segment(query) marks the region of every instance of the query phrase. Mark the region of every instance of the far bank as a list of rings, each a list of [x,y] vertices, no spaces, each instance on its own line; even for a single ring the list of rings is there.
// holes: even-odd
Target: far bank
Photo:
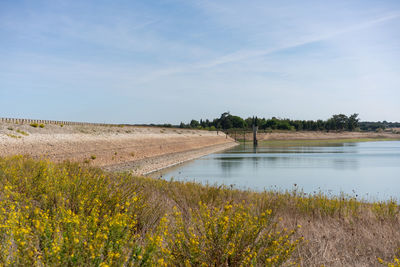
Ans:
[[[344,131],[340,132],[332,131],[326,132],[328,131],[269,131],[259,130],[257,133],[257,138],[259,141],[280,140],[306,140],[343,140],[347,141],[356,140],[360,141],[389,140],[400,140],[400,132],[355,132],[357,131],[352,132]],[[253,132],[235,131],[229,131],[229,136],[238,141],[253,141]]]

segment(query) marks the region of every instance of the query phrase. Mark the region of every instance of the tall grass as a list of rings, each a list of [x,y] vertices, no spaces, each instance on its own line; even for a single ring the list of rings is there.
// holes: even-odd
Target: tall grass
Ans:
[[[240,197],[236,200],[236,192],[222,188],[204,187],[191,183],[185,184],[145,178],[136,178],[126,174],[114,174],[68,162],[56,164],[43,160],[37,161],[21,156],[0,159],[0,265],[25,266],[165,266],[178,265],[249,266],[291,264],[295,260],[292,256],[302,239],[297,233],[297,229],[281,229],[272,210],[265,206],[255,205]]]
[[[284,192],[269,191],[260,193],[233,189],[222,186],[201,185],[191,182],[178,182],[132,176],[126,173],[116,174],[87,166],[68,162],[57,164],[44,160],[35,160],[20,156],[0,158],[0,265],[27,266],[189,266],[271,266],[299,264],[305,266],[337,265],[342,266],[373,266],[381,263],[388,266],[399,263],[396,249],[400,247],[399,206],[395,200],[369,203],[345,196],[329,197],[322,194],[307,195],[299,190]]]

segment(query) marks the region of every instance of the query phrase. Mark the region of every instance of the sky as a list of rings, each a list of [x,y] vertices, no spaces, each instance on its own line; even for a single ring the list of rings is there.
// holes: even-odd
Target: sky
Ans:
[[[0,0],[0,117],[8,117],[114,123],[177,123],[203,118],[215,118],[225,111],[244,117],[254,116],[299,119],[327,119],[332,115],[358,113],[362,121],[400,121],[400,1],[354,0],[320,1],[257,1],[216,0],[76,1],[53,0],[43,1]]]

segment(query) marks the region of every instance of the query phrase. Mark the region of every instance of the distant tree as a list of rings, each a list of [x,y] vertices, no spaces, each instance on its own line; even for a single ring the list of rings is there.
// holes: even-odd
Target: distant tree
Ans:
[[[331,119],[332,119],[334,124],[335,124],[335,129],[337,130],[341,130],[341,131],[346,129],[347,128],[348,118],[346,115],[342,114],[337,114],[339,115],[333,115]]]
[[[193,119],[192,121],[191,119],[190,126],[192,128],[197,128],[200,124],[198,121]]]
[[[325,124],[325,129],[329,131],[332,130],[337,130],[337,126],[335,120],[332,118],[331,118],[327,120]]]
[[[201,127],[204,128],[209,127],[209,125],[207,123],[208,120],[204,121],[201,119],[200,122]]]
[[[250,117],[249,117],[245,119],[246,126],[247,128],[251,128],[252,127],[253,119]]]
[[[282,130],[290,130],[291,128],[291,126],[287,120],[279,120],[277,123],[277,129]]]
[[[381,122],[360,122],[356,112],[348,117],[343,114],[336,114],[327,120],[298,120],[282,119],[275,117],[269,119],[254,117],[249,117],[244,119],[239,116],[231,115],[229,111],[221,114],[221,116],[212,120],[206,120],[200,119],[200,122],[196,120],[191,120],[189,124],[182,123],[178,126],[181,128],[188,128],[209,129],[213,127],[218,130],[226,130],[234,128],[237,129],[251,129],[252,125],[255,124],[261,129],[276,129],[283,130],[310,131],[335,130],[342,131],[346,130],[353,131],[359,128],[362,130],[373,131],[380,129],[384,129],[387,127],[400,127],[400,123],[396,122],[389,122],[385,121]]]
[[[355,113],[351,115],[350,115],[348,119],[347,125],[347,129],[350,131],[354,131],[355,129],[359,127],[359,120],[358,115],[360,114]]]
[[[224,129],[229,129],[233,127],[233,122],[232,124],[231,117],[232,117],[229,112],[226,112],[222,113],[220,119],[219,118],[219,123],[223,130]]]
[[[293,126],[294,127],[296,131],[300,131],[303,130],[303,126],[302,121],[298,120],[294,120],[296,121],[292,121],[290,122],[291,126]]]
[[[246,123],[242,118],[238,116],[234,116],[230,115],[229,119],[231,120],[233,128],[244,128],[246,127]]]
[[[321,131],[324,130],[325,130],[325,125],[323,120],[317,120],[316,125],[317,125],[317,129]]]

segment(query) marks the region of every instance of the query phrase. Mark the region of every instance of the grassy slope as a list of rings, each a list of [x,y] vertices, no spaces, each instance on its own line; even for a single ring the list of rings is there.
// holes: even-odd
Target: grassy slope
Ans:
[[[187,262],[196,265],[202,262],[237,266],[241,263],[247,265],[252,262],[256,265],[268,265],[274,262],[287,264],[294,259],[303,266],[337,265],[341,266],[376,265],[378,256],[389,261],[400,246],[400,209],[396,202],[365,203],[344,196],[330,199],[323,195],[305,195],[298,191],[284,193],[272,192],[259,193],[212,186],[205,186],[189,182],[167,181],[121,174],[106,173],[98,169],[85,167],[70,163],[56,164],[19,157],[0,159],[0,261],[5,264],[13,262],[18,265],[74,265],[97,266],[102,264],[117,265],[131,261],[133,265],[146,264],[163,265]],[[305,242],[296,243],[304,236]]]

